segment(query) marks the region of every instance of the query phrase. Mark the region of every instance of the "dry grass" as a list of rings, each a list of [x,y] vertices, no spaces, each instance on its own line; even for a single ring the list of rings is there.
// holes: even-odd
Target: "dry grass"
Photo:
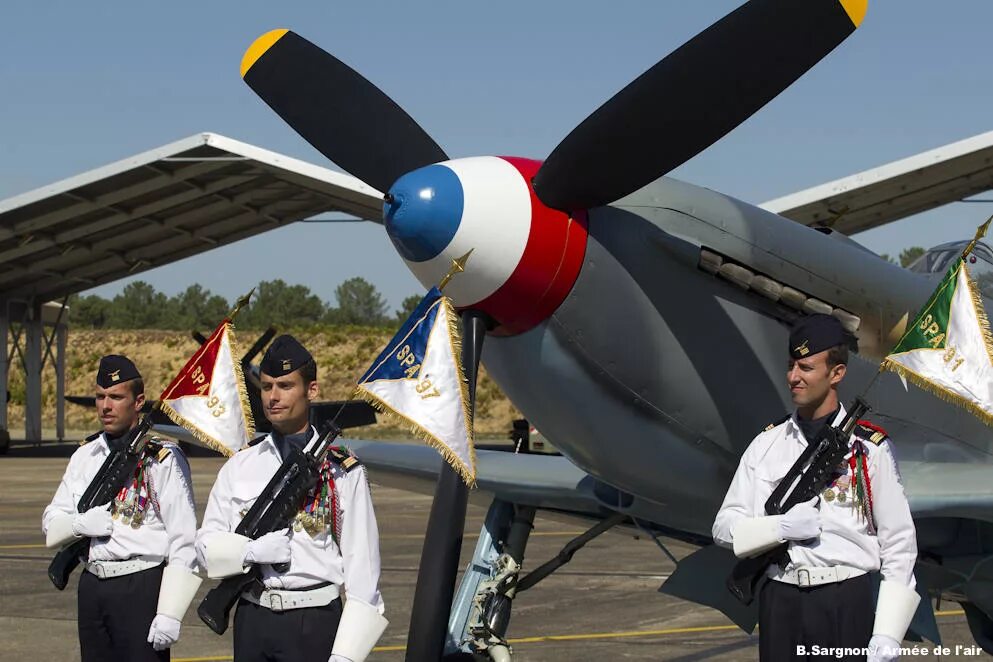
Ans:
[[[126,354],[135,362],[144,377],[148,396],[157,396],[196,350],[197,344],[185,332],[152,330],[118,331],[70,330],[66,360],[66,393],[73,395],[88,395],[92,393],[96,367],[101,356],[112,353]],[[291,331],[312,353],[318,362],[322,399],[346,399],[350,397],[356,380],[369,365],[392,335],[390,330],[349,327],[327,327],[323,329]],[[476,431],[481,436],[505,435],[510,429],[512,420],[520,415],[483,369],[477,389]],[[24,385],[23,372],[13,364],[9,388],[12,395],[8,419],[10,430],[23,429],[23,401]],[[43,372],[43,427],[55,427],[55,375],[50,365]],[[66,403],[66,428],[78,430],[93,429],[98,425],[92,410]],[[402,436],[403,430],[385,423],[362,429],[362,435],[385,437]],[[256,339],[255,331],[243,330],[236,336],[243,351]]]

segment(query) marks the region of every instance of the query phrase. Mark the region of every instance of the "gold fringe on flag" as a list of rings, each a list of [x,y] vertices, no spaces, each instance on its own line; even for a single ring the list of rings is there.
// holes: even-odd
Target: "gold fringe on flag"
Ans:
[[[456,363],[467,438],[473,468],[477,467],[477,458],[475,452],[474,427],[474,413],[470,408],[470,398],[468,384],[462,360],[462,349],[461,330],[459,324],[459,319],[449,298],[444,296],[440,299],[446,310],[446,317],[448,324],[448,334],[454,359]]]
[[[227,457],[234,456],[234,451],[219,443],[205,433],[198,427],[180,414],[168,404],[163,403],[162,410],[167,416],[171,420],[177,425],[184,428],[193,436],[205,445]]]
[[[255,437],[256,427],[247,391],[247,387],[241,360],[234,358],[237,356],[243,356],[239,346],[238,347],[233,321],[228,320],[227,329],[237,385],[245,423],[247,434],[249,438]]]
[[[982,296],[980,292],[972,278],[967,266],[963,265],[966,278],[969,288],[974,311],[977,317],[983,338],[988,358],[993,365],[993,334],[991,334],[989,319],[982,301]]]
[[[367,390],[360,383],[356,388],[352,398],[359,398],[367,402],[379,411],[407,429],[411,434],[425,442],[439,452],[448,464],[457,471],[465,483],[471,487],[475,487],[475,480],[472,474],[477,465],[473,429],[473,418],[470,410],[468,384],[461,358],[462,344],[458,318],[450,299],[442,295],[424,314],[412,328],[410,332],[427,317],[433,307],[440,305],[444,308],[451,351],[457,367],[464,421],[471,460],[471,467],[466,467],[459,456],[453,451],[439,438],[411,419],[394,409],[377,395]],[[410,333],[393,346],[394,351],[408,338]],[[376,371],[383,362],[373,367]],[[392,350],[387,356],[393,356]]]
[[[475,487],[475,481],[469,470],[463,463],[460,457],[449,448],[444,442],[417,423],[394,409],[377,395],[365,389],[360,384],[356,389],[354,396],[367,402],[383,414],[405,427],[409,433],[423,441],[440,453],[445,461],[457,472],[465,483],[471,487]],[[474,448],[472,450],[474,464],[475,458]]]
[[[248,437],[253,437],[255,433],[255,424],[252,414],[243,372],[240,361],[234,358],[240,354],[233,331],[233,325],[230,320],[224,320],[225,331],[228,335],[229,345],[237,382],[239,397],[241,404]],[[203,444],[227,457],[233,456],[235,451],[218,442],[204,432],[195,424],[183,416],[163,400],[161,404],[161,408],[168,418],[177,425],[184,428]]]
[[[993,414],[967,399],[955,393],[948,391],[944,386],[940,385],[898,363],[885,359],[880,367],[895,372],[908,381],[920,388],[945,401],[962,407],[978,418],[986,425],[993,426]]]

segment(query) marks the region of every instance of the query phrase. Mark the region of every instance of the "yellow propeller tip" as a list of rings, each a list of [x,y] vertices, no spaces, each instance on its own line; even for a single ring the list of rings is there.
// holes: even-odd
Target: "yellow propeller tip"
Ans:
[[[240,75],[243,78],[259,58],[264,54],[281,38],[289,31],[286,29],[274,29],[262,35],[255,40],[246,51],[241,62]]]
[[[867,10],[868,0],[839,0],[855,27],[858,28],[863,20]]]

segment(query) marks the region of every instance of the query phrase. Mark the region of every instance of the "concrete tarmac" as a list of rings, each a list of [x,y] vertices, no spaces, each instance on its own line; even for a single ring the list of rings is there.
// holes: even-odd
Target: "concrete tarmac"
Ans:
[[[757,637],[744,634],[716,611],[663,595],[656,590],[674,566],[651,541],[608,532],[577,553],[572,562],[516,599],[509,633],[516,661],[635,660],[669,660],[683,662],[707,660],[757,660]],[[37,448],[17,447],[0,460],[0,618],[0,661],[79,661],[75,614],[77,575],[63,593],[55,590],[45,574],[52,554],[44,548],[39,517],[55,491],[73,447],[64,445]],[[374,500],[380,527],[383,569],[381,586],[391,623],[370,660],[384,662],[402,661],[416,573],[431,498],[378,485],[372,474]],[[184,622],[181,639],[171,654],[174,662],[231,660],[230,632],[218,637],[199,621],[192,607]],[[539,517],[527,550],[525,572],[552,557],[566,542],[583,531],[584,525]],[[927,658],[947,660],[993,659],[968,647],[973,643],[959,605],[945,602],[937,616],[945,644],[953,654],[936,656],[928,644]],[[198,511],[201,515],[221,458],[196,458],[191,460]],[[486,510],[470,504],[463,553],[463,567],[471,555]],[[677,559],[692,551],[689,546],[666,540]],[[211,583],[205,582],[194,608]]]

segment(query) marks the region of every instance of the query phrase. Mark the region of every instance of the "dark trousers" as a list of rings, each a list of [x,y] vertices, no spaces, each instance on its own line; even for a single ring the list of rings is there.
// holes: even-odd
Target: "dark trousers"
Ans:
[[[169,662],[170,650],[156,652],[147,641],[150,625],[156,614],[163,565],[143,571],[107,579],[100,579],[88,571],[82,570],[78,588],[78,628],[82,662]]]
[[[330,656],[342,613],[342,603],[340,599],[336,599],[326,606],[303,608],[277,612],[241,599],[238,604],[234,622],[234,662],[325,662]]]
[[[875,606],[872,600],[872,584],[870,575],[866,574],[845,581],[814,587],[803,588],[771,580],[766,582],[759,594],[760,659],[764,662],[780,662],[786,660],[866,660],[864,653],[838,657],[812,654],[813,647],[852,648],[863,650],[868,646],[874,622]]]

